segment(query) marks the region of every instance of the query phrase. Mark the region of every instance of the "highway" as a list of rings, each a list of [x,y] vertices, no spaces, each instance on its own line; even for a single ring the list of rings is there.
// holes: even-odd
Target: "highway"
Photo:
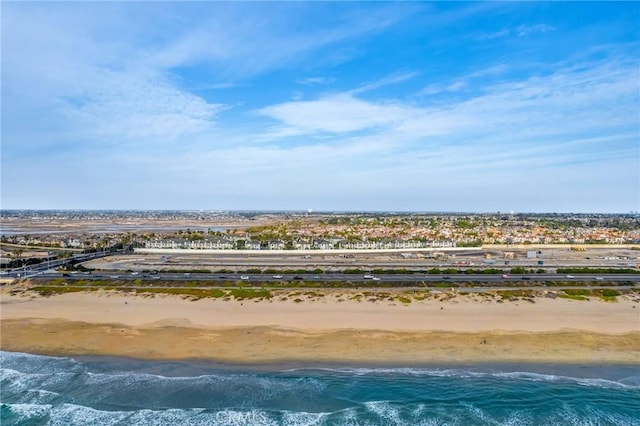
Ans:
[[[16,268],[8,271],[3,271],[0,277],[7,278],[29,278],[41,275],[47,272],[51,273],[51,271],[64,265],[71,263],[77,263],[124,253],[121,249],[118,251],[102,251],[91,253],[78,253],[66,258],[51,260],[47,260],[37,264],[31,265],[26,265],[20,268]]]
[[[502,275],[484,274],[457,274],[451,275],[429,274],[386,274],[366,276],[359,274],[328,273],[324,274],[284,274],[280,275],[231,273],[227,274],[211,273],[124,273],[120,272],[67,273],[47,271],[39,274],[38,277],[49,279],[64,278],[68,280],[121,280],[130,281],[141,279],[146,282],[161,281],[212,281],[216,282],[235,281],[244,282],[248,284],[261,283],[276,285],[280,283],[305,282],[332,283],[360,283],[372,286],[382,284],[402,286],[420,285],[433,283],[472,284],[483,284],[491,286],[511,286],[516,283],[525,283],[530,282],[535,285],[541,282],[578,283],[595,283],[639,286],[640,282],[640,274],[565,275],[561,274],[546,274],[512,275],[504,279]]]

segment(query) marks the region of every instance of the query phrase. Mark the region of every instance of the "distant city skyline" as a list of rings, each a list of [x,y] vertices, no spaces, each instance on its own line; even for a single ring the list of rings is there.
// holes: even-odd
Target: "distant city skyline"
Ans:
[[[25,209],[385,211],[520,213],[568,212],[583,213],[630,213],[640,209],[640,2],[472,2],[11,2],[2,3],[2,120],[0,209]]]

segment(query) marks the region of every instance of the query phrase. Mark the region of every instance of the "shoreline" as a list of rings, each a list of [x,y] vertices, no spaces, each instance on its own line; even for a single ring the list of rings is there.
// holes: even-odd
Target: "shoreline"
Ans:
[[[538,298],[533,302],[519,300],[502,302],[465,295],[448,295],[404,304],[346,298],[341,290],[342,303],[330,292],[323,297],[297,302],[293,300],[234,300],[202,299],[195,301],[175,296],[148,297],[112,292],[66,294],[48,297],[2,293],[0,321],[0,350],[58,356],[113,356],[152,360],[200,360],[236,364],[366,364],[407,366],[428,364],[513,363],[608,364],[640,365],[640,330],[636,296],[620,296],[617,302]]]
[[[232,374],[255,373],[274,373],[295,374],[301,372],[306,375],[318,373],[333,372],[340,374],[380,374],[397,373],[411,375],[432,374],[441,375],[467,373],[484,375],[517,373],[547,375],[558,378],[579,379],[594,379],[616,381],[627,378],[638,376],[638,363],[591,363],[532,361],[493,361],[451,362],[424,362],[409,364],[370,362],[346,362],[332,361],[324,362],[280,361],[255,363],[227,362],[197,358],[171,359],[150,359],[113,355],[48,355],[0,350],[0,356],[21,357],[41,357],[68,358],[92,367],[98,371],[115,369],[132,373],[158,374],[167,377],[196,377],[214,374],[220,372]]]

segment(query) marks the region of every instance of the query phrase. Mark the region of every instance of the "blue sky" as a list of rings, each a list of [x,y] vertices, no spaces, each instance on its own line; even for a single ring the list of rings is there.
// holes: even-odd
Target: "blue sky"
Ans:
[[[516,212],[623,212],[640,209],[640,2],[543,3],[387,2],[6,2],[2,3],[2,91],[1,208],[103,209],[228,209]]]

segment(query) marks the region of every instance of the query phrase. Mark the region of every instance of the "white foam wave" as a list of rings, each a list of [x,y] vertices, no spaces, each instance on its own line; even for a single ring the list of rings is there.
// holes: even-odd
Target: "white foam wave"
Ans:
[[[387,402],[367,402],[364,404],[367,409],[381,418],[386,424],[391,425],[401,425],[405,422],[401,419],[400,410],[391,403]]]
[[[640,386],[623,382],[604,379],[590,378],[579,378],[567,376],[546,374],[526,372],[504,372],[502,373],[492,373],[493,376],[521,380],[525,380],[541,382],[568,382],[575,383],[579,385],[586,386],[604,388],[617,388],[640,389]]]
[[[16,370],[25,374],[40,375],[66,373],[81,373],[85,371],[85,367],[80,363],[70,358],[60,357],[54,357],[15,352],[0,351],[0,365],[4,368]]]
[[[59,386],[64,386],[72,379],[74,375],[61,373],[55,374],[38,374],[24,373],[16,370],[5,368],[0,368],[0,382],[2,385],[2,393],[4,397],[14,394],[21,394],[21,398],[26,402],[43,403],[50,402],[40,397],[46,397],[50,399],[59,396],[55,389]]]
[[[145,389],[153,389],[157,399],[170,395],[198,394],[198,402],[204,405],[213,404],[242,403],[246,406],[260,406],[269,405],[269,401],[282,400],[314,400],[327,386],[326,382],[314,378],[304,377],[299,378],[265,377],[253,375],[203,375],[195,377],[169,377],[147,374],[117,374],[87,373],[82,380],[82,386],[89,388],[101,388],[103,395],[117,394],[122,395],[124,391],[128,394],[144,395]],[[97,401],[97,394],[92,400]],[[146,403],[153,403],[150,399]]]
[[[284,412],[273,412],[262,410],[223,410],[214,412],[201,408],[181,410],[181,409],[125,411],[103,411],[88,407],[72,404],[63,404],[58,406],[31,404],[3,404],[3,408],[7,407],[13,415],[11,424],[28,424],[40,419],[45,419],[48,425],[55,426],[67,426],[73,424],[92,425],[112,425],[133,424],[141,426],[158,425],[195,425],[263,426],[310,426],[323,425],[325,417],[330,413]]]
[[[56,406],[48,404],[2,404],[3,416],[5,420],[5,408],[9,409],[11,414],[3,426],[46,422],[48,425],[57,426],[76,424],[102,426],[132,424],[143,426],[176,424],[183,425],[276,426],[371,425],[406,425],[433,426],[474,424],[519,426],[543,424],[584,425],[614,424],[618,426],[636,426],[640,424],[637,420],[613,413],[609,414],[591,410],[586,413],[579,413],[573,408],[566,405],[544,419],[533,418],[527,412],[517,411],[509,413],[507,418],[493,417],[471,404],[461,404],[456,407],[449,407],[443,412],[428,409],[422,410],[406,406],[400,406],[391,401],[369,401],[361,408],[353,407],[331,413],[318,413],[262,410],[258,409],[237,410],[229,409],[215,411],[201,408],[156,410],[145,409],[136,411],[103,411],[88,407],[72,404],[63,404]]]
[[[39,419],[46,418],[51,409],[52,405],[32,404],[27,403],[13,404],[6,404],[2,403],[2,410],[7,409],[12,413],[11,419],[13,424],[26,424],[33,423],[33,419]]]
[[[70,358],[40,355],[27,353],[18,352],[4,351],[0,350],[0,363],[4,363],[12,360],[17,359],[21,360],[26,359],[38,361],[60,360],[67,361],[74,361]]]
[[[517,380],[524,380],[544,382],[573,382],[581,385],[605,388],[610,387],[617,388],[640,389],[640,376],[627,377],[618,381],[604,379],[590,378],[583,378],[567,376],[520,371],[508,372],[492,372],[472,371],[457,369],[437,369],[409,368],[358,368],[346,367],[342,368],[289,369],[285,372],[297,372],[310,371],[331,372],[339,374],[347,374],[357,376],[375,376],[394,375],[420,377],[442,377],[463,378],[476,377],[480,378],[495,377],[507,378]]]

